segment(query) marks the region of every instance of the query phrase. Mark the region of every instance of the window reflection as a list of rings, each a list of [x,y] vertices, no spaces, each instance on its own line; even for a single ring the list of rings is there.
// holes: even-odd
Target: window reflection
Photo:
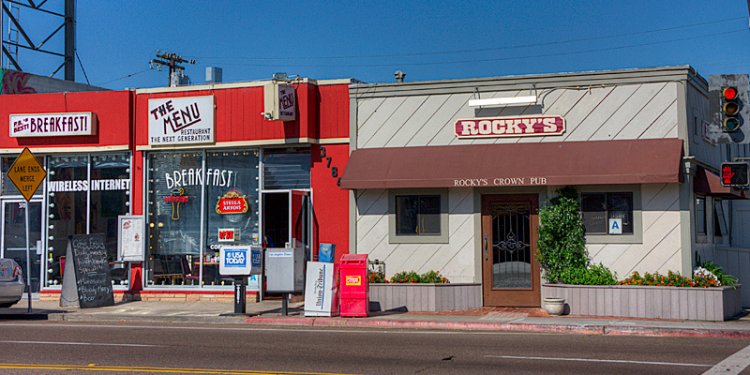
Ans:
[[[258,203],[258,152],[254,150],[235,150],[231,151],[213,151],[205,153],[201,152],[165,152],[153,153],[148,156],[149,168],[148,222],[149,230],[148,285],[231,285],[234,279],[221,277],[217,269],[220,245],[259,244]],[[201,233],[205,234],[205,241],[201,241]]]

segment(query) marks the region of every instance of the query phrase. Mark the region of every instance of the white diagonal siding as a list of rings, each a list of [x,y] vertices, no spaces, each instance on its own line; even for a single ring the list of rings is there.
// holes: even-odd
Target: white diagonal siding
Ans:
[[[592,88],[587,90],[555,89],[540,94],[544,104],[542,114],[563,116],[566,121],[566,133],[560,136],[477,139],[457,139],[454,133],[454,124],[457,119],[476,117],[476,109],[467,105],[473,94],[441,94],[401,97],[374,98],[356,99],[358,125],[357,148],[365,148],[496,143],[547,142],[677,137],[677,84],[673,82],[665,83],[657,82]],[[487,110],[491,110],[498,116],[508,115],[514,112],[532,116],[531,107],[507,107]],[[483,93],[482,97],[530,95],[528,90],[508,92]]]
[[[624,278],[634,271],[642,272],[659,272],[665,274],[669,271],[679,272],[681,268],[680,259],[681,244],[680,233],[679,187],[673,184],[667,185],[641,185],[642,214],[643,241],[639,244],[594,244],[586,245],[594,263],[601,263],[609,267],[618,274],[618,278]]]
[[[357,253],[368,253],[370,259],[377,259],[386,262],[387,277],[401,271],[414,271],[422,273],[432,270],[439,270],[452,282],[474,282],[475,257],[474,234],[476,230],[473,217],[475,211],[472,189],[451,189],[448,196],[449,216],[448,229],[449,233],[448,244],[391,244],[388,239],[389,221],[387,213],[389,196],[387,190],[364,190],[357,193],[356,233],[357,237]]]

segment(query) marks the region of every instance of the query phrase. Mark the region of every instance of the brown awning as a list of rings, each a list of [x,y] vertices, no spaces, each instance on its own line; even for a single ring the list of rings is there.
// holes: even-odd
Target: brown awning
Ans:
[[[727,199],[745,199],[744,191],[722,186],[721,181],[719,176],[713,172],[702,167],[698,167],[696,171],[694,185],[694,192],[696,193]]]
[[[682,154],[682,141],[678,139],[655,139],[651,140],[626,140],[540,143],[484,144],[361,149],[353,151],[341,181],[341,186],[348,189],[463,187],[499,186],[580,185],[673,183],[680,183],[680,169]]]

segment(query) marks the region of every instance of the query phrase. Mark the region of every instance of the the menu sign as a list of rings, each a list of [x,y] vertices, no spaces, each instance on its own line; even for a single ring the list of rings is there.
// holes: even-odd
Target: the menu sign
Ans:
[[[80,136],[95,135],[97,122],[96,117],[92,112],[68,112],[66,113],[24,114],[11,114],[9,118],[9,133],[10,137],[36,137],[59,136]]]
[[[201,96],[199,97],[181,97],[152,99],[148,100],[148,111],[149,145],[174,145],[195,144],[214,143],[214,96]]]
[[[560,135],[565,132],[565,119],[561,116],[528,116],[526,117],[507,117],[487,118],[461,119],[457,120],[454,126],[455,134],[458,138],[483,138],[506,137],[541,136]]]

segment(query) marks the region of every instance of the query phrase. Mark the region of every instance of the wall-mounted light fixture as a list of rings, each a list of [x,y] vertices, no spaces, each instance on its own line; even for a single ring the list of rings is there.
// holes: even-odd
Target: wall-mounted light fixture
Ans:
[[[468,106],[473,107],[481,107],[504,106],[525,105],[529,105],[536,104],[537,100],[537,96],[535,94],[530,96],[506,97],[491,98],[481,99],[472,99],[468,101]]]

